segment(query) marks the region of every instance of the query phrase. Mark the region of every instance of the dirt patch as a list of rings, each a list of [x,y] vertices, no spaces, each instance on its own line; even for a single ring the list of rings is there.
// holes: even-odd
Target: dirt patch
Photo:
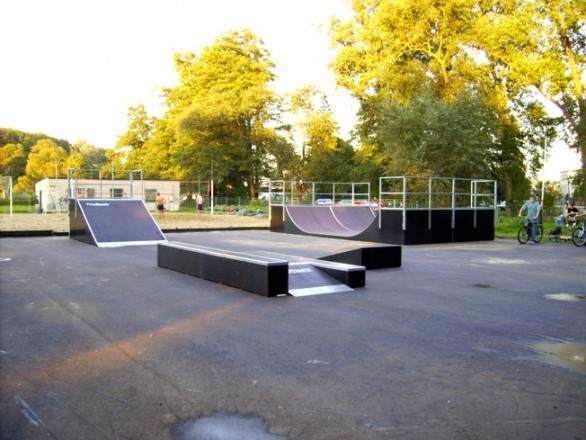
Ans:
[[[216,214],[218,215],[166,212],[164,219],[158,220],[155,214],[155,219],[163,231],[198,229],[225,229],[251,227],[268,228],[269,224],[268,216],[262,217]],[[12,215],[6,214],[0,214],[0,231],[4,232],[23,231],[51,231],[55,233],[64,233],[69,232],[69,214],[16,214]]]

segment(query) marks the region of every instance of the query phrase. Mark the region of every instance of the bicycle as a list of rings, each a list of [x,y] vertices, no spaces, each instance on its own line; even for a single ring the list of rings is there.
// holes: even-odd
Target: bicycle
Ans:
[[[571,234],[571,238],[574,245],[580,247],[585,245],[586,243],[586,220],[582,219],[581,218],[582,224],[583,225],[574,227]]]
[[[532,226],[531,222],[527,219],[525,219],[524,223],[519,229],[517,235],[517,239],[520,244],[525,244],[531,239]],[[537,226],[537,232],[535,238],[535,243],[539,243],[543,237],[543,227],[540,223]]]

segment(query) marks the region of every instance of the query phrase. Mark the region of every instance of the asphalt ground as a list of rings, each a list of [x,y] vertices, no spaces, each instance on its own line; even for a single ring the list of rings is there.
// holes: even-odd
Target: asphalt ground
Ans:
[[[304,297],[264,297],[157,267],[156,245],[100,248],[63,237],[0,238],[0,439],[234,439],[586,439],[586,249],[548,241],[532,247],[509,241],[403,246],[403,267],[367,272],[366,287],[350,292]],[[165,234],[168,239],[234,250],[266,250],[314,257],[347,246],[348,242],[260,231],[215,231]]]

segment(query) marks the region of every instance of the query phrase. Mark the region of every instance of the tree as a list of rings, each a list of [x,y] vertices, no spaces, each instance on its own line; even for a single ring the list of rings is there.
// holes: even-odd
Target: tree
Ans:
[[[389,104],[384,112],[384,118],[378,140],[381,147],[379,161],[388,175],[406,174],[416,176],[434,176],[470,178],[479,177],[490,177],[491,171],[489,165],[495,152],[494,143],[497,137],[497,120],[494,114],[484,106],[480,98],[471,93],[460,94],[453,102],[446,102],[428,93],[422,93],[414,98],[409,104],[403,105],[396,103]]]
[[[128,129],[118,140],[113,151],[109,155],[110,159],[115,163],[117,169],[143,169],[147,165],[144,161],[143,148],[146,142],[150,139],[154,123],[154,119],[148,115],[146,110],[143,104],[140,104],[135,107],[130,107],[128,111]]]
[[[331,30],[333,41],[338,45],[339,51],[333,66],[339,84],[351,91],[356,97],[363,101],[395,100],[403,103],[424,87],[436,91],[441,98],[452,99],[466,86],[466,75],[475,68],[474,58],[464,48],[468,34],[476,19],[475,0],[408,0],[400,2],[376,0],[355,0],[353,4],[354,20],[344,23],[334,19]]]
[[[25,171],[25,175],[19,177],[14,189],[16,191],[24,191],[33,192],[35,183],[47,177],[63,177],[66,172],[66,166],[67,152],[50,139],[40,139],[32,148],[28,158]]]
[[[353,147],[349,144],[340,140],[336,135],[338,129],[338,125],[329,109],[321,109],[312,112],[307,120],[302,124],[305,135],[308,151],[303,173],[306,181],[334,181],[339,180],[339,177],[344,176],[342,180],[347,181],[351,172],[351,166],[353,162],[354,152]]]
[[[105,154],[105,150],[89,144],[84,140],[79,140],[71,146],[70,153],[66,161],[66,169],[96,169],[102,167],[107,161]]]
[[[380,143],[382,127],[394,123],[388,121],[388,106],[405,105],[426,89],[436,97],[448,103],[453,102],[464,93],[475,93],[480,97],[490,124],[496,114],[499,127],[489,152],[480,156],[485,161],[483,168],[490,167],[493,176],[505,182],[507,194],[512,194],[518,172],[524,175],[526,167],[523,158],[536,153],[532,140],[523,130],[533,128],[521,126],[517,116],[526,109],[513,103],[523,103],[520,85],[511,79],[509,72],[491,58],[483,57],[488,35],[492,30],[491,22],[484,19],[490,11],[498,15],[501,3],[478,0],[406,0],[401,2],[376,0],[355,0],[353,4],[356,20],[345,23],[334,20],[332,24],[332,38],[340,50],[333,65],[338,83],[352,92],[360,101],[360,124],[357,131],[367,153],[361,157],[377,162],[376,155],[382,151]],[[406,163],[407,158],[417,161],[424,158],[416,151],[394,159],[396,164],[403,159],[404,167],[401,173],[407,173],[412,169],[425,168],[436,162]],[[450,157],[455,168],[443,168],[450,175],[460,171],[459,150],[443,149],[437,156],[443,158]],[[484,138],[484,124],[479,124],[477,132],[468,131],[468,139]],[[425,112],[421,116],[433,118],[428,123],[434,124],[434,114]],[[504,44],[504,50],[510,50],[510,45]],[[512,37],[520,42],[521,35]]]
[[[511,84],[522,89],[525,95],[525,102],[530,98],[535,99],[535,92],[559,110],[569,130],[566,142],[581,154],[582,164],[581,175],[586,176],[586,0],[511,0],[488,4],[478,25],[485,30],[478,38],[479,45],[486,56],[493,63],[505,74]]]
[[[141,150],[141,164],[143,164],[144,174],[145,178],[179,179],[183,176],[180,165],[177,162],[177,154],[173,152],[183,149],[178,138],[175,122],[166,118],[152,118],[153,124],[150,136],[143,144]]]
[[[311,182],[347,182],[355,180],[354,163],[355,151],[351,144],[336,137],[335,142],[335,147],[330,145],[326,148],[314,147],[309,152],[308,159],[303,171],[304,180]]]
[[[2,165],[2,174],[18,177],[25,173],[26,161],[26,157],[23,145],[19,143],[16,144],[10,143],[1,148],[2,154],[1,167]]]
[[[176,64],[181,84],[168,92],[169,116],[178,123],[178,140],[182,148],[174,151],[176,161],[185,171],[184,178],[197,178],[213,159],[215,179],[232,180],[229,184],[238,187],[246,186],[250,195],[254,196],[260,177],[260,171],[266,158],[264,147],[267,141],[267,124],[275,120],[276,96],[269,86],[274,79],[273,64],[261,40],[248,30],[228,32],[219,37],[212,46],[204,48],[199,58],[195,54],[176,55]]]
[[[352,146],[337,137],[339,126],[330,108],[326,95],[318,90],[313,86],[306,86],[296,91],[289,96],[289,110],[294,116],[296,120],[295,124],[301,133],[301,159],[303,166],[303,179],[307,181],[331,181],[342,180],[347,181],[353,173],[352,167],[355,152]]]
[[[265,148],[267,157],[266,166],[263,176],[275,180],[285,180],[289,181],[301,179],[302,170],[302,159],[292,142],[283,136],[277,136],[274,141],[267,143]]]
[[[6,147],[8,144],[21,145],[23,150],[18,147],[10,147],[8,151],[4,151],[5,156],[1,165],[7,160],[11,161],[10,168],[10,174],[15,180],[24,174],[26,165],[27,158],[32,148],[39,140],[48,139],[64,149],[68,154],[70,150],[70,144],[68,141],[48,136],[42,133],[29,133],[10,128],[0,128],[0,148]]]
[[[425,89],[448,103],[461,94],[474,88],[481,72],[472,50],[468,50],[468,43],[477,19],[476,0],[407,0],[400,2],[376,0],[357,0],[353,2],[354,20],[343,23],[337,19],[332,22],[331,33],[333,41],[338,46],[338,54],[332,66],[335,73],[338,84],[348,89],[360,102],[360,125],[357,129],[364,147],[377,140],[377,134],[383,121],[383,112],[389,103],[406,104]]]

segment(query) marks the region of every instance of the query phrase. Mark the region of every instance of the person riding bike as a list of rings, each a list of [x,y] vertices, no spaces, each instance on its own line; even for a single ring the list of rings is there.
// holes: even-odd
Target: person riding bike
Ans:
[[[537,202],[535,197],[531,196],[529,199],[521,208],[518,215],[520,217],[524,217],[523,212],[526,212],[526,221],[530,223],[531,228],[530,244],[536,244],[536,237],[538,229],[538,224],[542,209],[541,204]]]

